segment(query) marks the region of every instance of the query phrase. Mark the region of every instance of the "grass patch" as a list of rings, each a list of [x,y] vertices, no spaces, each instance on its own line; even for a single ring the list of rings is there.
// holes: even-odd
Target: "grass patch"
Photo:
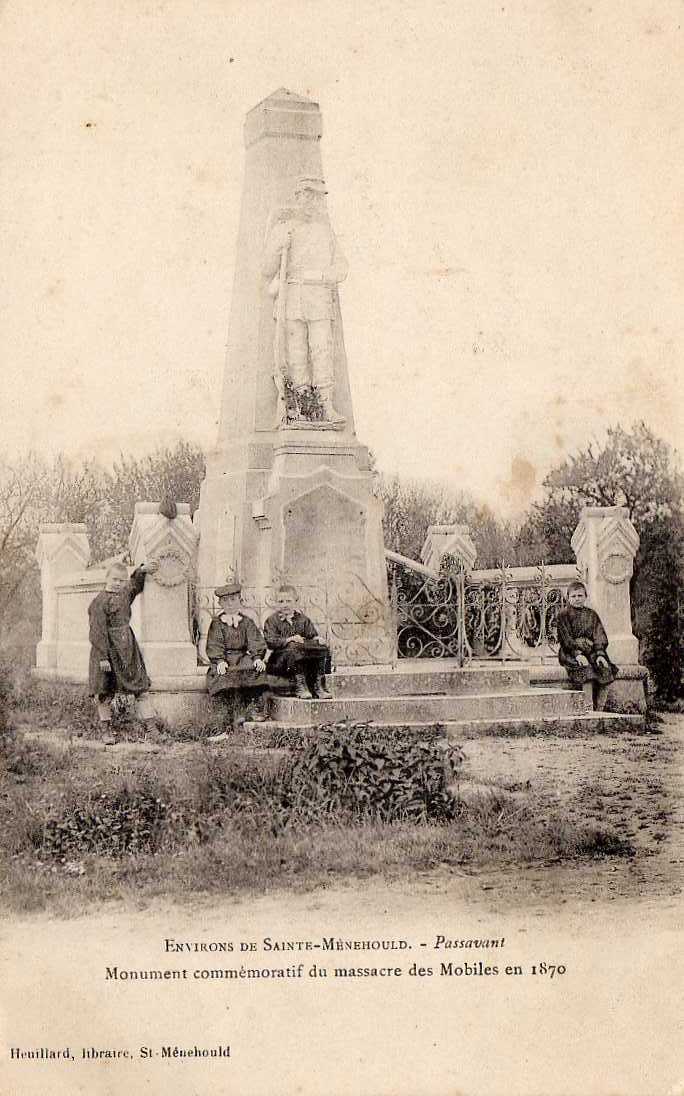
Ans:
[[[306,889],[330,882],[379,876],[397,880],[445,866],[490,867],[499,864],[629,855],[634,850],[606,827],[573,823],[530,788],[513,792],[491,785],[467,795],[465,781],[435,809],[427,780],[420,809],[413,816],[400,795],[390,811],[367,810],[356,794],[366,778],[354,787],[355,757],[340,760],[339,779],[330,784],[328,759],[319,772],[311,747],[300,752],[310,769],[279,751],[214,749],[202,743],[185,747],[183,752],[127,757],[77,746],[51,747],[25,740],[20,733],[3,737],[4,764],[0,778],[0,885],[5,906],[17,910],[50,910],[67,916],[80,911],[86,903],[108,899],[142,902],[162,895],[180,899],[244,891],[263,893],[275,888]],[[432,792],[444,792],[449,774],[444,767],[443,742],[432,756]],[[426,759],[415,754],[411,763],[424,770]],[[406,773],[398,769],[396,785],[400,790]],[[338,751],[339,743],[331,733],[328,748]],[[371,748],[380,760],[384,754],[377,743]]]

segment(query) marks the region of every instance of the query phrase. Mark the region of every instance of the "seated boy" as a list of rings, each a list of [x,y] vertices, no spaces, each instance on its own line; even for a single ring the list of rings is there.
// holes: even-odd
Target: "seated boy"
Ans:
[[[582,582],[577,581],[570,584],[568,591],[568,604],[558,613],[557,628],[559,644],[559,661],[565,668],[571,683],[582,686],[592,681],[593,704],[596,709],[603,709],[607,687],[617,678],[618,669],[607,656],[608,637],[598,614],[586,605],[587,595],[586,588]]]
[[[310,619],[294,607],[298,599],[296,589],[289,585],[282,585],[277,592],[279,609],[268,617],[264,625],[264,636],[271,653],[268,664],[269,671],[287,678],[294,682],[294,695],[301,699],[332,699],[324,684],[324,675],[330,663],[330,652]]]
[[[112,702],[117,691],[135,696],[137,715],[148,728],[156,728],[157,717],[148,693],[150,684],[142,654],[130,624],[132,601],[143,591],[146,574],[157,572],[159,565],[158,561],[151,561],[137,568],[129,578],[128,569],[122,562],[112,563],[106,571],[104,590],[97,594],[89,606],[90,638],[89,680],[90,694],[96,697],[99,722],[108,729],[107,744],[113,744],[114,740],[111,734]]]

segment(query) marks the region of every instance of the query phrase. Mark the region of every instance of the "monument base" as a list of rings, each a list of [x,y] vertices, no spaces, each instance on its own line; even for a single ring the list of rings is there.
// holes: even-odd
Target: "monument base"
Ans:
[[[272,698],[269,722],[258,725],[275,736],[313,730],[320,724],[341,721],[368,722],[389,732],[407,726],[418,729],[441,726],[449,736],[528,733],[532,726],[551,734],[638,729],[643,725],[645,670],[638,666],[624,668],[610,690],[606,713],[593,712],[582,690],[569,689],[566,676],[561,667],[543,667],[514,663],[501,664],[481,663],[462,668],[454,661],[446,660],[404,660],[397,666],[356,666],[328,675],[327,682],[333,699],[307,701],[281,696]],[[219,702],[209,697],[206,688],[206,667],[197,666],[192,674],[154,679],[150,693],[157,715],[165,721],[171,731],[190,726],[199,730],[217,715]],[[35,669],[36,679],[62,682],[86,688],[85,677]]]
[[[318,429],[311,425],[265,435],[262,443],[248,446],[246,466],[230,471],[230,453],[216,453],[208,463],[197,522],[200,532],[198,599],[202,614],[202,630],[206,636],[213,600],[213,589],[224,582],[229,571],[237,572],[246,609],[260,626],[276,606],[278,586],[283,582],[296,587],[299,608],[310,617],[330,648],[336,665],[389,664],[394,656],[395,634],[389,603],[382,526],[382,504],[374,492],[374,475],[369,465],[368,452],[351,434]]]

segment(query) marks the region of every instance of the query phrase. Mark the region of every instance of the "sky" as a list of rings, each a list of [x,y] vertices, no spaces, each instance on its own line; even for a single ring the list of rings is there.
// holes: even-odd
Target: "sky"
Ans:
[[[448,481],[512,515],[528,505],[549,467],[614,424],[642,419],[673,445],[682,437],[680,385],[684,316],[682,4],[673,2],[428,0],[363,3],[340,0],[223,0],[42,0],[40,5],[5,0],[0,6],[0,258],[1,446],[11,453],[28,448],[110,459],[120,451],[140,453],[183,437],[210,447],[216,439],[243,172],[242,123],[247,110],[282,85],[318,100],[324,117],[322,150],[332,222],[351,265],[341,300],[357,431],[384,471]]]

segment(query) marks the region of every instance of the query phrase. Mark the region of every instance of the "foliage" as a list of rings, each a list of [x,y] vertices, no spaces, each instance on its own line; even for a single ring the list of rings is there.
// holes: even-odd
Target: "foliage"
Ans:
[[[342,723],[323,727],[291,744],[291,758],[282,762],[280,750],[269,765],[267,750],[261,752],[262,762],[255,764],[256,754],[246,754],[243,761],[214,754],[207,755],[191,810],[204,814],[217,810],[227,811],[243,825],[277,832],[284,827],[333,818],[356,820],[365,818],[386,822],[409,819],[416,821],[443,820],[453,815],[454,801],[449,789],[463,754],[436,734],[437,728],[422,741],[411,735],[395,735],[375,730],[366,723]]]
[[[192,509],[196,508],[205,465],[201,449],[180,441],[174,448],[160,447],[145,456],[137,458],[122,455],[109,469],[92,460],[73,461],[60,454],[50,461],[31,452],[13,458],[0,455],[0,625],[4,644],[29,651],[35,643],[40,625],[40,584],[35,552],[41,523],[50,522],[85,523],[94,562],[125,552],[136,501],[161,501],[168,498],[189,503]]]
[[[22,622],[24,602],[31,599],[36,605],[38,585],[34,555],[40,521],[48,519],[44,508],[43,484],[45,469],[44,463],[31,452],[14,461],[0,454],[0,626],[5,637]]]
[[[593,443],[569,457],[549,472],[543,482],[545,497],[532,508],[518,536],[519,549],[527,554],[529,563],[538,562],[540,549],[549,563],[566,562],[571,556],[570,540],[584,506],[625,506],[639,534],[655,523],[680,519],[684,484],[674,453],[666,443],[657,437],[643,421],[627,429],[619,425],[608,428],[603,445]]]
[[[158,851],[167,832],[169,821],[173,814],[173,807],[144,786],[134,789],[125,787],[115,794],[101,793],[93,796],[82,807],[77,801],[65,807],[59,815],[47,819],[42,829],[35,833],[34,841],[41,854],[57,859],[64,859],[91,853],[111,857]]]
[[[682,694],[682,669],[684,665],[684,607],[682,595],[682,560],[684,556],[684,538],[681,525],[661,520],[654,524],[648,535],[648,566],[642,566],[640,579],[647,597],[650,610],[644,629],[644,643],[642,656],[651,673],[658,701],[668,703],[676,701]]]
[[[295,801],[281,751],[190,743],[149,754],[124,748],[111,751],[27,739],[32,765],[0,766],[0,888],[3,908],[59,911],[67,916],[81,915],[86,903],[107,899],[136,903],[162,895],[193,902],[199,893],[219,895],[309,888],[368,875],[406,881],[420,872],[452,871],[454,866],[497,866],[535,863],[542,869],[568,858],[649,854],[667,830],[678,754],[678,726],[669,719],[665,737],[654,740],[619,733],[597,750],[590,736],[562,742],[526,743],[539,760],[553,748],[563,754],[558,766],[536,765],[533,780],[517,780],[509,765],[495,766],[486,779],[459,768],[454,817],[380,822],[371,814],[347,810],[327,811],[325,793],[316,807]],[[610,754],[611,772],[605,794],[588,800],[584,775],[588,767],[598,774]],[[484,756],[479,746],[465,745],[477,767]],[[355,727],[324,729],[348,740]],[[640,825],[647,800],[648,828]],[[552,871],[546,889],[554,888]]]
[[[514,563],[515,549],[515,536],[513,526],[496,517],[487,506],[477,504],[467,493],[444,484],[417,480],[404,480],[397,476],[379,476],[378,493],[384,505],[383,528],[385,546],[412,559],[418,559],[430,524],[468,524],[478,550],[478,566],[497,566],[503,558]]]
[[[463,756],[458,748],[441,739],[408,743],[375,736],[368,724],[338,725],[320,729],[317,739],[292,760],[288,773],[288,793],[291,806],[309,804],[328,812],[348,812],[353,815],[373,817],[380,821],[441,819],[453,817],[454,799],[449,789]]]
[[[93,559],[104,559],[122,550],[127,543],[137,501],[148,500],[161,502],[166,499],[189,503],[192,513],[199,503],[199,491],[205,471],[205,458],[200,448],[181,441],[173,448],[159,448],[141,459],[122,455],[104,475],[100,491],[100,504],[98,508],[85,513],[83,519],[87,525]]]
[[[57,786],[44,802],[24,801],[24,824],[18,801],[5,804],[16,846],[27,841],[42,858],[66,864],[90,854],[112,859],[206,843],[231,826],[241,833],[277,834],[288,828],[346,822],[446,821],[456,815],[455,801],[450,788],[463,754],[437,737],[423,741],[376,733],[367,724],[342,724],[320,729],[286,760],[280,750],[239,749],[227,753],[198,746],[183,768],[176,767],[171,778],[164,758],[144,770],[116,767],[103,779],[73,763],[73,751],[30,741],[22,733],[3,736],[0,740],[5,787],[13,788],[32,778],[46,780],[56,774]]]

